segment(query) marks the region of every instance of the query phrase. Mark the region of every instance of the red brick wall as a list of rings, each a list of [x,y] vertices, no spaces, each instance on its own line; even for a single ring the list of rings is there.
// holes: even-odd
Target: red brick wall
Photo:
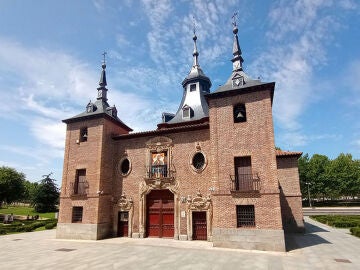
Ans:
[[[277,167],[278,177],[281,188],[281,205],[283,224],[284,230],[290,232],[297,231],[301,231],[304,229],[303,216],[301,194],[299,180],[298,165],[297,156],[286,156],[284,157],[277,157]]]
[[[67,125],[63,173],[61,192],[59,218],[59,223],[71,223],[72,211],[72,206],[83,206],[83,219],[82,223],[95,224],[99,223],[110,222],[111,204],[109,203],[111,198],[110,193],[112,189],[108,183],[112,183],[112,173],[111,134],[127,133],[126,131],[112,122],[103,118],[87,120],[71,123]],[[77,169],[86,169],[86,179],[89,185],[87,196],[70,196],[72,191],[71,182],[75,181]],[[88,137],[86,142],[78,142],[80,135],[80,129],[86,127],[88,130]],[[98,191],[103,190],[103,195],[99,196]]]
[[[160,135],[171,139],[173,143],[172,152],[172,163],[171,167],[176,170],[176,179],[179,183],[179,198],[183,196],[186,197],[190,194],[193,198],[199,190],[204,195],[210,194],[209,189],[211,185],[211,167],[214,165],[208,161],[207,167],[200,173],[195,172],[191,167],[190,162],[194,153],[196,152],[196,143],[200,143],[201,151],[208,160],[210,155],[209,130],[192,131]],[[147,156],[148,149],[145,142],[157,136],[150,136],[148,137],[143,137],[117,141],[115,144],[116,153],[114,157],[114,163],[113,167],[115,171],[114,176],[114,191],[113,195],[117,200],[122,193],[125,193],[127,197],[132,197],[134,201],[134,233],[138,232],[139,210],[138,212],[140,196],[139,188],[140,182],[144,181],[144,177],[146,174]],[[122,176],[118,170],[119,161],[124,155],[125,151],[132,165],[132,172],[127,176]],[[180,218],[180,234],[186,234],[186,218]],[[180,202],[180,211],[186,211],[186,204]]]
[[[213,99],[209,101],[210,135],[212,157],[211,161],[214,165],[212,173],[212,181],[216,188],[218,193],[226,193],[229,189],[229,175],[234,175],[234,157],[243,156],[251,156],[252,172],[258,174],[262,183],[260,195],[252,194],[241,194],[237,196],[232,195],[222,196],[214,199],[214,227],[221,227],[228,228],[236,226],[236,204],[255,204],[256,228],[264,228],[281,229],[281,219],[278,183],[277,178],[276,163],[272,116],[271,105],[271,90],[267,90],[250,93],[246,93],[235,96]],[[244,103],[246,108],[247,121],[242,123],[234,123],[233,118],[233,106],[239,103]]]

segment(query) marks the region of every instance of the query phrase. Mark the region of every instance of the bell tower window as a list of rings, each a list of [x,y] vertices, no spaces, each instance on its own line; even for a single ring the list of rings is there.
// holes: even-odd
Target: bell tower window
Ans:
[[[245,122],[246,122],[246,109],[245,104],[238,104],[233,107],[233,113],[234,123]]]
[[[196,91],[196,84],[191,84],[190,87],[190,92]]]
[[[80,132],[80,136],[79,141],[82,142],[86,142],[88,138],[88,131],[87,127],[85,127],[81,129]]]

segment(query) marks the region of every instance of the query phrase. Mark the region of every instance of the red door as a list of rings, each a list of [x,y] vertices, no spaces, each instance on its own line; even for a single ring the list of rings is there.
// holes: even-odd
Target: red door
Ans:
[[[148,194],[147,199],[147,236],[152,237],[174,237],[174,197],[172,193],[168,190],[153,190]]]
[[[202,211],[204,212],[192,212],[193,230],[193,240],[207,240],[207,229],[206,212]]]
[[[128,212],[118,212],[118,236],[121,237],[127,237],[128,235]]]

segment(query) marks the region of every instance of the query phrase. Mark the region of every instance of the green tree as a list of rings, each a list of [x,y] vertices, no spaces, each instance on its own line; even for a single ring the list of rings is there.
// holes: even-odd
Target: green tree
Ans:
[[[321,198],[323,199],[328,196],[329,190],[327,189],[328,185],[327,169],[331,162],[328,157],[324,155],[314,154],[309,161],[306,174],[307,174],[307,178],[311,184],[310,189],[313,198]]]
[[[309,155],[307,154],[303,155],[298,159],[298,168],[299,172],[300,186],[303,197],[307,197],[304,195],[307,194],[307,187],[306,183],[310,182],[309,181],[309,179],[307,177],[308,166],[309,160]]]
[[[40,183],[37,188],[34,195],[33,202],[36,211],[41,213],[48,212],[53,212],[57,210],[56,206],[59,200],[59,191],[56,184],[54,179],[50,178],[50,177],[52,173],[42,176],[44,177],[40,182]]]
[[[350,197],[354,197],[360,194],[360,161],[353,159],[351,154],[345,154],[341,153],[337,158],[332,161],[327,171],[328,178],[331,182],[331,186],[329,187],[334,195],[338,197],[341,196]]]
[[[24,191],[22,201],[28,203],[32,203],[33,200],[37,189],[39,185],[37,182],[31,182],[27,180],[24,183]]]
[[[18,172],[14,169],[9,167],[3,166],[1,167],[0,168],[0,206],[1,208],[3,202],[10,203],[20,200],[22,198],[24,190],[25,175],[22,173]]]

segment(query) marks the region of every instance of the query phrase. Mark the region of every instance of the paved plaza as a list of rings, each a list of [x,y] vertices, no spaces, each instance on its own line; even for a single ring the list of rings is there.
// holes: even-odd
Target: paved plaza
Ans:
[[[82,269],[169,269],[173,270],[178,269],[360,269],[360,239],[350,235],[348,230],[332,228],[305,217],[307,232],[303,234],[287,235],[287,242],[288,252],[273,252],[251,251],[217,248],[212,247],[212,242],[196,241],[177,241],[170,239],[159,239],[149,238],[143,239],[121,238],[115,238],[97,241],[73,240],[63,240],[55,239],[55,230],[0,236],[0,270],[9,269],[13,270],[22,269],[69,269],[73,270]]]

